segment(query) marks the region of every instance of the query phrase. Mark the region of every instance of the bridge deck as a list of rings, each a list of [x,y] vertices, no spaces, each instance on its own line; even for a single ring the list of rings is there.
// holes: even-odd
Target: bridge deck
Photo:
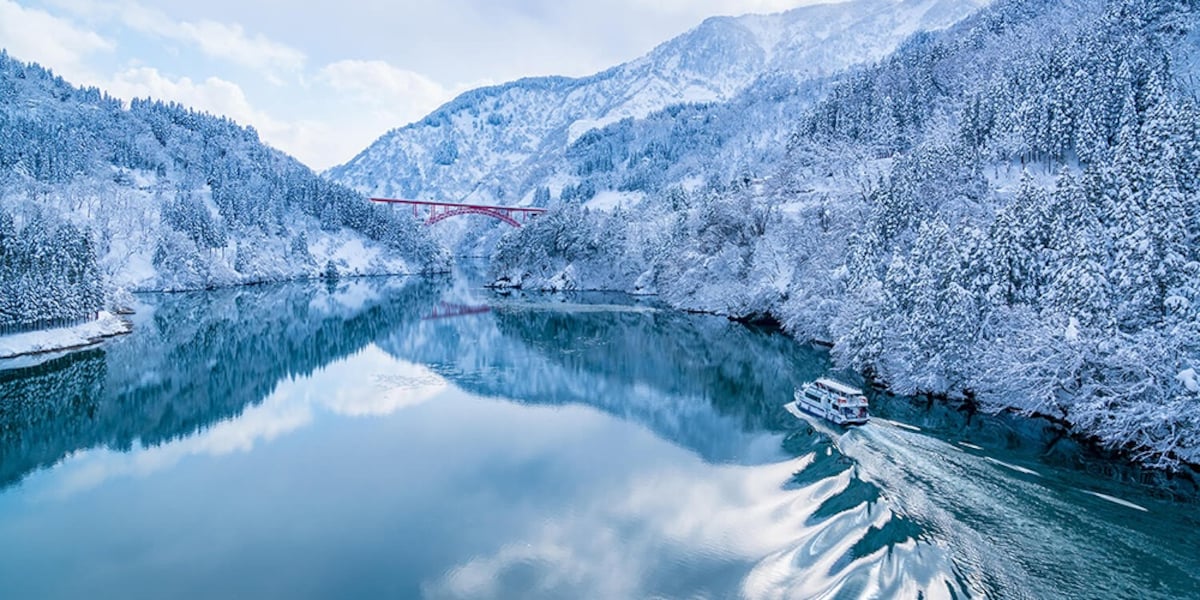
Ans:
[[[540,214],[546,212],[546,208],[530,207],[486,205],[433,201],[426,201],[403,199],[379,198],[369,198],[374,202],[400,204],[416,206],[446,207],[457,208],[470,208],[484,210],[519,212]]]

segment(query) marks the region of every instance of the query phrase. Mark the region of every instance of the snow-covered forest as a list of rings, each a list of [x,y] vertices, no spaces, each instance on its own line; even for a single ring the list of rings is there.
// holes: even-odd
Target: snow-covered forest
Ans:
[[[416,272],[445,269],[448,255],[410,219],[370,202],[349,189],[322,179],[295,160],[261,143],[255,131],[230,121],[158,101],[136,100],[127,105],[94,88],[78,89],[38,65],[25,64],[0,51],[0,328],[34,328],[88,316],[125,290],[183,290],[320,276],[325,273],[372,274]]]
[[[59,325],[91,316],[103,307],[105,300],[103,279],[98,265],[94,242],[89,234],[68,222],[56,219],[41,211],[35,212],[32,219],[18,233],[12,215],[0,208],[0,333],[20,327],[35,328]]]
[[[555,288],[597,288],[659,293],[676,307],[776,320],[797,337],[830,341],[838,363],[868,373],[898,392],[967,397],[988,407],[1049,416],[1153,465],[1200,464],[1200,219],[1199,3],[1194,0],[1000,0],[946,31],[917,34],[880,63],[809,84],[812,95],[779,112],[782,101],[808,92],[737,98],[728,104],[677,106],[644,119],[626,121],[583,135],[569,151],[578,180],[571,185],[537,192],[557,209],[499,242],[493,274],[500,284]],[[644,201],[607,211],[585,202],[604,190],[641,192]],[[755,136],[753,126],[771,119],[790,133],[772,150],[769,136]],[[749,90],[773,89],[767,80]]]

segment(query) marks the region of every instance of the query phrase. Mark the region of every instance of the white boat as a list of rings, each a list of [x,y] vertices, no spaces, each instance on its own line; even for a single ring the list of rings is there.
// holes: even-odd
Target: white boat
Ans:
[[[793,406],[798,409],[810,414],[827,420],[838,425],[860,425],[869,422],[868,401],[861,390],[828,378],[821,378],[805,384],[795,391]]]

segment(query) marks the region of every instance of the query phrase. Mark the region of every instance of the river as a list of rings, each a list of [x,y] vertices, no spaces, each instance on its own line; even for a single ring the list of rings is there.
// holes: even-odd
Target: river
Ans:
[[[0,371],[0,596],[7,598],[919,598],[1200,598],[1200,506],[1194,480],[1139,470],[1080,446],[1047,423],[1004,416],[989,416],[873,393],[873,423],[845,430],[796,419],[782,408],[796,386],[830,371],[826,354],[774,332],[744,327],[721,318],[667,311],[651,300],[600,294],[553,295],[492,293],[461,273],[454,277],[361,279],[327,284],[304,283],[142,297],[133,333],[92,349]]]

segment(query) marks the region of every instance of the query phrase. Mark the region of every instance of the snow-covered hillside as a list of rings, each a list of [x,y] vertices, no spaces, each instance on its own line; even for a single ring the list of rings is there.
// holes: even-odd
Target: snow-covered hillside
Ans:
[[[419,122],[389,132],[348,163],[326,172],[327,177],[372,195],[440,200],[519,204],[532,203],[537,187],[550,187],[556,196],[570,181],[556,176],[567,148],[589,130],[630,118],[641,118],[672,104],[722,101],[731,98],[768,73],[785,74],[791,83],[811,79],[883,57],[914,31],[947,27],[990,0],[852,0],[842,3],[805,7],[774,15],[710,18],[694,29],[654,49],[648,55],[587,78],[534,78],[465,93]]]
[[[772,103],[743,97],[717,106],[673,109],[582,137],[569,155],[602,167],[584,176],[609,185],[629,175],[639,147],[655,149],[661,173],[689,160],[696,170],[692,185],[649,185],[644,200],[614,212],[586,211],[575,195],[532,225],[504,237],[493,260],[499,283],[537,287],[655,291],[674,306],[750,318],[773,317],[798,337],[829,340],[840,363],[873,374],[901,392],[962,395],[988,406],[1049,415],[1157,465],[1200,464],[1200,388],[1195,384],[1200,355],[1200,128],[1195,71],[1200,13],[1191,0],[1000,0],[944,32],[917,34],[879,64],[834,77],[821,99],[793,116],[785,147],[745,176],[732,176],[698,154],[732,155],[754,140],[765,120],[754,112]],[[698,122],[680,137],[680,114]]]
[[[97,90],[76,88],[37,65],[26,64],[0,54],[0,328],[45,326],[96,312],[112,290],[179,290],[319,276],[327,271],[354,274],[406,273],[445,267],[445,256],[422,229],[343,187],[323,180],[299,162],[261,143],[253,130],[172,104],[136,99],[129,107]]]

